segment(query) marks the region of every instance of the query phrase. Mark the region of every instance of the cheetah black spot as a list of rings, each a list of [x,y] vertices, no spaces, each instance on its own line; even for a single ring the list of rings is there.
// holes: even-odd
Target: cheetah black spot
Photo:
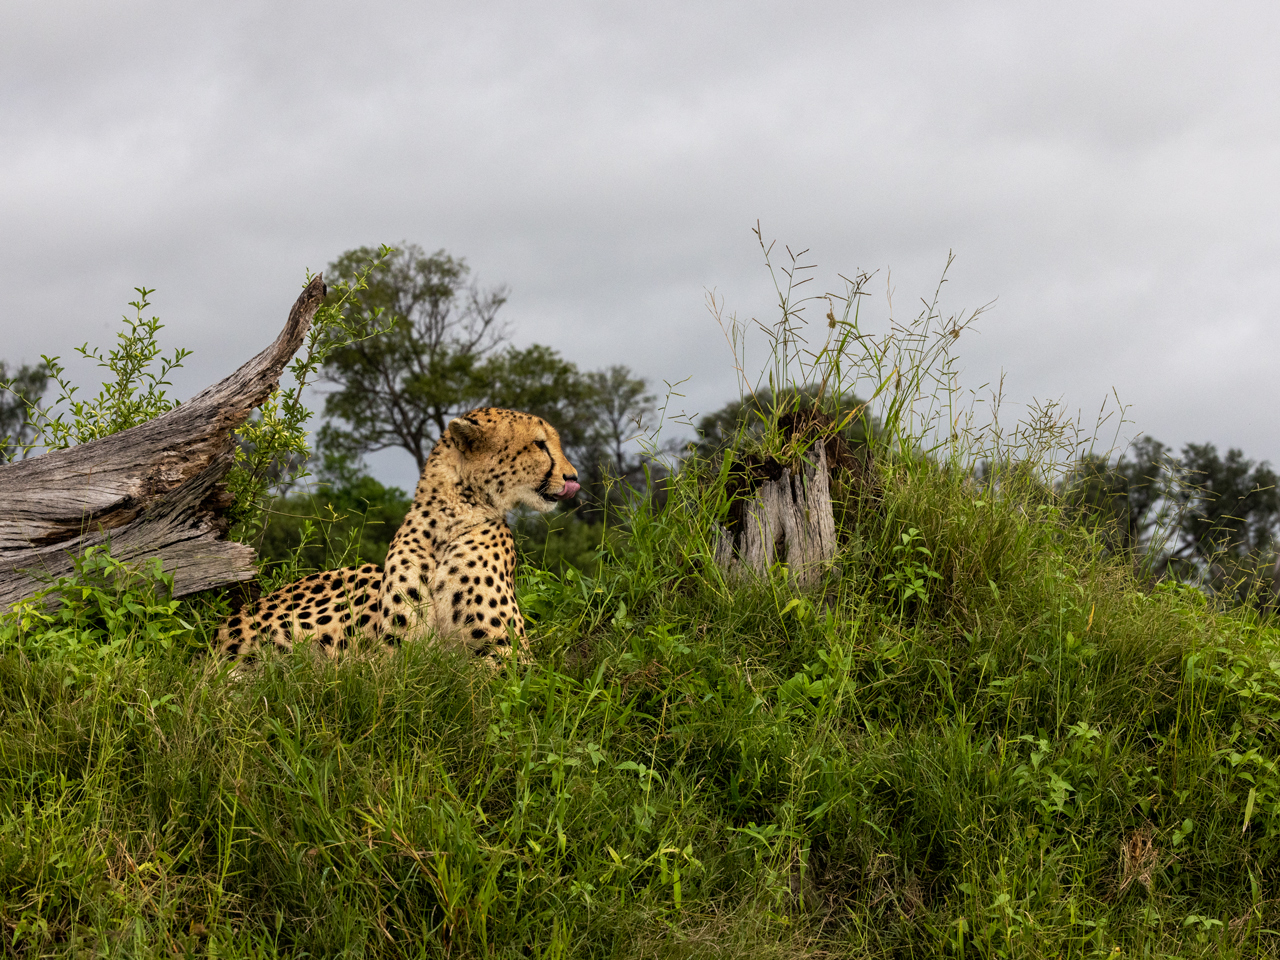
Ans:
[[[366,613],[367,614],[362,614],[357,623],[359,627],[364,627],[369,623],[371,619],[371,615]]]
[[[226,649],[228,654],[235,657],[239,652],[241,645],[239,642],[234,642],[229,644]]]
[[[485,630],[477,628],[471,631],[471,635],[473,639],[483,639],[487,637],[487,634]]]
[[[486,586],[493,587],[494,583],[493,577],[490,575],[486,576],[484,581]]]
[[[412,601],[417,602],[421,600],[421,595],[417,588],[410,587],[407,592],[408,596]]]
[[[322,626],[327,624],[332,621],[333,617],[328,614],[325,614],[317,618],[316,623]]]
[[[407,618],[402,614],[396,614],[392,620],[394,626],[398,628],[402,628],[407,626]]]

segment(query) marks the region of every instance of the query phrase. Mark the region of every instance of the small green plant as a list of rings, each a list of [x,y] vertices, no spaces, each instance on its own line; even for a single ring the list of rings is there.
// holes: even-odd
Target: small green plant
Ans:
[[[930,601],[930,580],[941,580],[941,575],[932,568],[933,554],[924,544],[921,532],[914,526],[899,535],[900,541],[891,547],[891,569],[882,579],[891,597],[897,602],[899,611],[904,613],[917,606],[927,607]]]
[[[306,425],[313,415],[302,397],[330,354],[355,342],[384,333],[387,328],[347,317],[346,307],[360,291],[367,289],[370,276],[394,250],[383,244],[372,259],[355,271],[352,280],[341,280],[331,288],[324,304],[317,312],[302,351],[287,368],[291,383],[274,391],[254,416],[237,430],[236,464],[227,482],[236,499],[231,537],[248,543],[260,540],[267,521],[272,490],[289,488],[310,475],[306,465],[310,454]]]
[[[97,395],[89,400],[75,399],[79,388],[71,383],[59,357],[41,356],[58,389],[58,396],[49,411],[29,402],[30,420],[34,435],[25,448],[61,449],[110,435],[148,421],[177,406],[177,402],[168,397],[166,390],[171,384],[168,377],[192,352],[183,348],[176,348],[171,357],[164,357],[156,336],[163,326],[157,317],[143,318],[154,289],[137,287],[139,299],[130,302],[137,316],[121,318],[126,328],[117,334],[117,345],[104,354],[100,348],[90,348],[87,342],[75,349],[82,357],[109,371],[111,378],[103,383]],[[158,359],[159,371],[150,369]]]
[[[181,601],[170,599],[174,579],[163,571],[158,559],[137,567],[112,558],[104,547],[94,545],[74,560],[74,574],[58,579],[30,599],[19,602],[7,617],[0,618],[0,654],[13,650],[32,660],[55,660],[67,669],[64,683],[74,683],[93,671],[106,668],[121,659],[192,652],[200,648],[193,624],[187,620]]]

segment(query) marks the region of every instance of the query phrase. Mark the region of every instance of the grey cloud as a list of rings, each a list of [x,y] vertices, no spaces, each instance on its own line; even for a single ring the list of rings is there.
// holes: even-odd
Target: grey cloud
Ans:
[[[689,408],[709,410],[735,391],[729,355],[702,302],[712,287],[742,316],[770,316],[772,293],[749,228],[759,217],[768,236],[813,251],[823,283],[838,283],[835,273],[889,266],[900,310],[931,290],[950,248],[958,253],[945,299],[955,309],[999,300],[961,351],[969,383],[995,381],[1004,367],[1011,399],[1051,396],[1090,410],[1115,386],[1139,428],[1174,443],[1208,438],[1280,460],[1280,429],[1264,411],[1263,376],[1279,360],[1273,303],[1277,277],[1277,63],[1269,48],[1280,16],[1270,5],[1240,4],[1206,13],[1197,5],[1099,4],[812,4],[786,8],[724,4],[385,5],[232,3],[201,7],[134,4],[9,5],[0,16],[0,178],[0,250],[7,280],[0,355],[16,361],[108,337],[135,284],[153,285],[169,342],[197,350],[177,386],[186,395],[230,369],[272,337],[304,276],[353,245],[406,239],[467,256],[482,279],[512,286],[508,315],[521,342],[546,341],[588,368],[623,361],[656,380],[686,378]]]

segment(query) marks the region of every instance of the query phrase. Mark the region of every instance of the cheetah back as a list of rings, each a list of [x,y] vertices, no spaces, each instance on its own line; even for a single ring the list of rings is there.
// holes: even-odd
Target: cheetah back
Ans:
[[[330,656],[335,656],[353,644],[377,637],[382,629],[377,600],[383,580],[382,569],[371,564],[313,574],[245,605],[222,625],[215,640],[216,647],[225,656],[247,659],[265,646],[288,651],[296,643],[310,637]]]

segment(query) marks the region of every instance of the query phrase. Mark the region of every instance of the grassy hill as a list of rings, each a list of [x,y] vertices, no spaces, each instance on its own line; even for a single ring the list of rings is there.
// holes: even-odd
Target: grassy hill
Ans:
[[[724,474],[691,468],[676,476],[665,510],[637,503],[610,536],[598,573],[523,567],[519,588],[538,663],[492,677],[451,653],[412,643],[396,656],[320,662],[303,649],[240,674],[202,653],[222,611],[215,602],[168,602],[154,580],[92,555],[60,605],[0,619],[0,943],[9,956],[682,957],[1252,957],[1280,955],[1277,854],[1280,849],[1280,643],[1271,622],[1248,610],[1218,608],[1191,586],[1145,584],[1057,505],[1034,461],[978,482],[954,446],[923,456],[908,394],[927,380],[881,352],[879,423],[873,506],[842,513],[840,561],[817,591],[798,593],[781,567],[760,583],[725,584],[710,557],[714,526],[726,507]],[[779,454],[781,440],[765,429],[752,443]]]
[[[457,657],[415,644],[392,660],[354,658],[334,666],[300,652],[241,677],[191,652],[213,625],[215,612],[157,600],[145,581],[83,590],[56,614],[7,623],[0,665],[0,918],[6,950],[16,955],[319,955],[492,957],[1089,956],[1257,956],[1279,953],[1275,899],[1280,803],[1276,734],[1280,713],[1280,652],[1274,630],[1249,613],[1220,611],[1186,586],[1145,588],[1051,506],[976,488],[958,475],[925,461],[883,469],[881,508],[848,538],[840,572],[811,598],[793,594],[781,570],[770,583],[729,588],[706,562],[704,497],[631,517],[630,532],[595,578],[525,568],[520,597],[536,637],[537,667],[491,678]]]

